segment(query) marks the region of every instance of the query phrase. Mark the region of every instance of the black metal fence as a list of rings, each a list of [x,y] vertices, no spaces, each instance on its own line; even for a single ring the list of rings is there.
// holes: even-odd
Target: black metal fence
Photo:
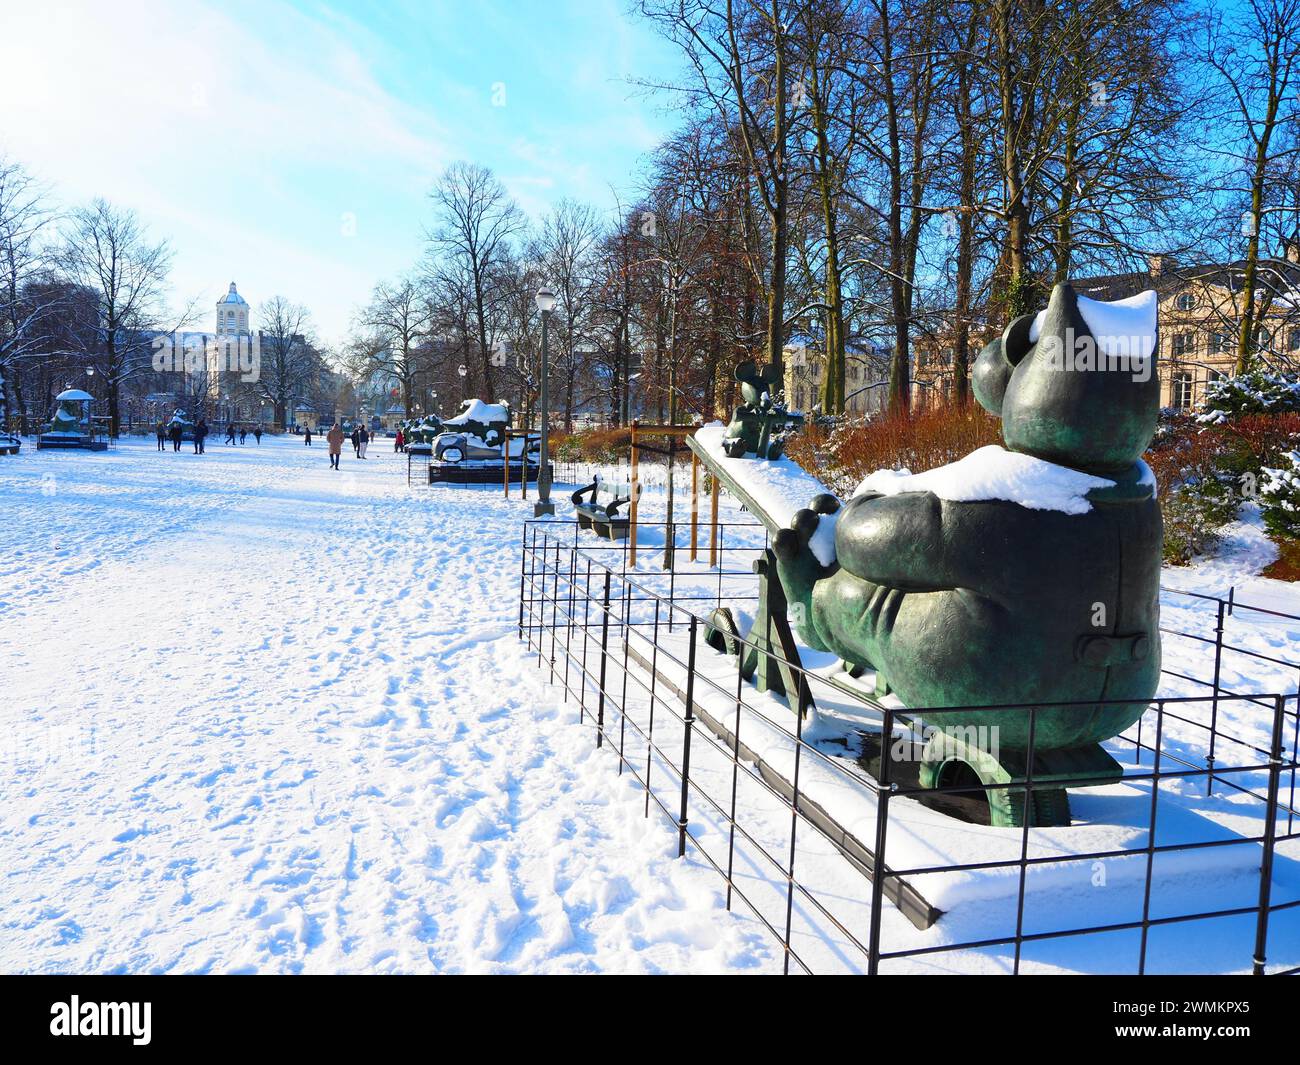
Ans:
[[[1214,667],[1205,694],[1155,699],[1109,750],[1125,763],[1122,777],[1100,793],[1070,791],[1083,816],[1069,829],[1032,828],[1030,812],[1044,792],[1096,783],[1087,779],[1035,779],[1034,722],[1049,706],[903,708],[818,665],[781,660],[798,680],[788,703],[752,685],[742,662],[751,642],[734,638],[730,657],[706,642],[709,610],[755,596],[752,563],[764,543],[745,525],[712,571],[630,573],[618,545],[602,545],[562,522],[526,522],[521,549],[519,634],[602,747],[612,748],[618,767],[677,832],[677,853],[710,867],[723,879],[727,908],[739,901],[779,943],[785,972],[928,970],[1023,972],[1055,968],[1157,971],[1297,972],[1300,965],[1300,840],[1294,820],[1300,713],[1296,693],[1228,692],[1216,683],[1227,655],[1257,653],[1225,642],[1226,619],[1243,604],[1216,606],[1211,634],[1168,632],[1168,638],[1204,639]],[[1005,785],[962,779],[938,788],[921,787],[909,755],[945,716],[988,708],[1028,726],[1026,772]],[[980,818],[994,799],[1021,811],[1020,828],[993,828]]]

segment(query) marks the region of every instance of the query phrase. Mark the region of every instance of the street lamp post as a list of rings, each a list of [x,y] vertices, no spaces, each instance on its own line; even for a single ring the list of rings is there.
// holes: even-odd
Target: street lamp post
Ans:
[[[541,314],[542,324],[540,400],[541,432],[540,466],[538,480],[538,502],[534,505],[535,517],[555,514],[555,505],[550,501],[551,478],[549,463],[549,367],[548,336],[549,318],[555,303],[555,294],[548,286],[542,286],[536,294],[535,301]],[[523,457],[522,475],[526,480],[527,445],[525,436],[525,451]]]

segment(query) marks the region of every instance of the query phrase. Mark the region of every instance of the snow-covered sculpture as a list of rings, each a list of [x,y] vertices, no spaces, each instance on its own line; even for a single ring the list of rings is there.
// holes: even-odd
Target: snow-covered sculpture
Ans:
[[[436,415],[431,413],[421,418],[412,419],[402,424],[404,440],[409,444],[432,445],[433,441],[442,431],[442,423]]]
[[[725,452],[729,457],[738,458],[750,454],[763,459],[776,459],[781,455],[786,430],[802,423],[802,416],[788,411],[775,390],[780,380],[773,366],[765,367],[760,371],[751,359],[738,365],[734,377],[741,384],[742,404],[736,408],[726,433]]]
[[[476,398],[464,401],[461,411],[457,415],[442,422],[442,431],[434,441],[434,458],[441,461],[458,462],[468,459],[501,459],[506,429],[510,426],[510,406],[503,402],[489,404]]]
[[[441,423],[441,431],[433,441],[430,480],[457,483],[498,481],[504,476],[513,482],[524,480],[536,481],[540,467],[538,460],[538,436],[533,434],[510,437],[507,449],[507,431],[510,427],[511,409],[505,401],[491,404],[478,399],[465,400],[459,413]]]
[[[74,394],[66,392],[58,396],[57,405],[47,431],[48,435],[77,436],[89,435],[88,419],[82,393],[73,389]]]
[[[1157,688],[1161,658],[1158,592],[1162,529],[1153,476],[1140,458],[1155,431],[1158,409],[1155,292],[1108,305],[1077,296],[1068,285],[1056,285],[1046,311],[1018,318],[980,354],[973,372],[973,389],[980,404],[1001,418],[1005,447],[984,447],[956,463],[915,475],[885,471],[867,478],[843,508],[833,496],[821,495],[772,541],[778,570],[804,642],[868,669],[912,709],[1079,702],[1029,712],[973,709],[926,719],[938,731],[928,745],[921,779],[933,786],[967,779],[969,769],[985,784],[1014,782],[1022,772],[1032,729],[1034,780],[1117,778],[1118,767],[1099,745],[1137,721]],[[1069,823],[1064,790],[1036,792],[1031,817],[1041,823]],[[994,823],[1019,823],[1023,790],[988,791]],[[827,523],[833,523],[833,557],[826,557]],[[992,738],[990,743],[970,740],[973,728]]]
[[[193,421],[186,415],[184,411],[178,409],[173,414],[167,423],[167,427],[170,432],[172,426],[179,426],[181,430],[183,440],[192,440],[195,427]]]

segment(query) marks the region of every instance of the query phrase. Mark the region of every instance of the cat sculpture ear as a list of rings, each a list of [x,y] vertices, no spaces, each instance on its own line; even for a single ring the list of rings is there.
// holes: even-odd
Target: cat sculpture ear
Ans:
[[[1007,327],[1002,336],[985,346],[976,360],[972,373],[972,389],[977,400],[984,409],[996,416],[1001,416],[1003,398],[1011,375],[1030,349],[1030,331],[1035,315],[1027,314],[1014,319]]]

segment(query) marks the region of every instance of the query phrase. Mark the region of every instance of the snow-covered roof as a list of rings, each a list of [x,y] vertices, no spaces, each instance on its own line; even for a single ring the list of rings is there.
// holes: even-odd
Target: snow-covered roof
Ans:
[[[219,300],[217,305],[220,306],[229,304],[234,305],[247,306],[247,302],[237,291],[235,282],[231,281],[229,290],[226,296]]]
[[[56,402],[71,401],[92,401],[93,397],[84,390],[74,388],[70,388],[62,392],[56,396]]]

